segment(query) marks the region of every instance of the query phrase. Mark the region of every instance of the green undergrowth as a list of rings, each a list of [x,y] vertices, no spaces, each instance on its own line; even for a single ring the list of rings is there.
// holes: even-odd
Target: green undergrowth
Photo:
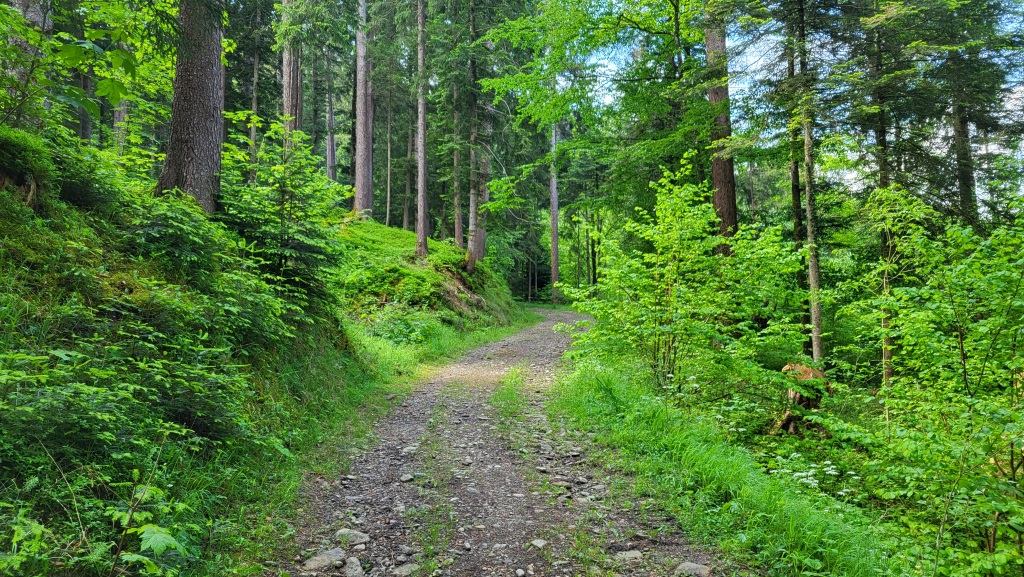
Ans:
[[[328,203],[301,202],[301,210],[317,214],[302,224],[273,216],[298,201],[270,196],[289,186],[301,187],[316,180],[316,166],[274,187],[227,185],[224,200],[235,211],[210,219],[187,195],[151,195],[151,183],[132,184],[109,158],[60,134],[37,135],[7,130],[0,135],[7,156],[0,179],[0,575],[219,575],[263,573],[259,562],[276,553],[265,545],[288,542],[300,482],[308,470],[334,475],[343,470],[352,445],[364,438],[375,418],[433,364],[534,320],[513,303],[506,286],[483,265],[473,274],[466,273],[455,250],[434,242],[428,262],[416,262],[414,235],[368,222],[355,222]]]
[[[774,575],[833,575],[856,576],[903,574],[899,544],[888,529],[874,524],[855,508],[819,494],[803,491],[798,484],[767,475],[746,450],[727,443],[716,425],[697,413],[687,412],[650,393],[650,389],[637,374],[644,374],[625,362],[584,360],[557,382],[550,407],[554,416],[570,420],[573,427],[596,434],[595,440],[606,448],[605,457],[616,467],[636,477],[636,491],[642,496],[657,499],[678,521],[682,529],[693,538],[716,547]]]

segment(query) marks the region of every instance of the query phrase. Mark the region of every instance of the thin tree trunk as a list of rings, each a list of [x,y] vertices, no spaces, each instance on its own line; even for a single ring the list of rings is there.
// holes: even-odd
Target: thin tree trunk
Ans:
[[[455,244],[458,249],[464,249],[464,236],[461,207],[461,199],[460,148],[461,144],[460,140],[459,123],[460,115],[458,107],[458,84],[453,85],[453,128],[454,136],[453,140],[455,145],[453,153],[453,171],[452,175],[453,191],[453,209],[454,231]]]
[[[390,226],[392,187],[392,95],[389,89],[388,96],[387,137],[386,153],[387,157],[386,194],[385,222],[385,226]]]
[[[297,41],[289,40],[284,47],[282,57],[283,113],[285,117],[285,131],[302,130],[302,81],[300,63],[300,47]],[[291,18],[287,11],[295,0],[283,0],[282,5],[285,10],[283,17],[287,20]],[[291,140],[286,135],[286,144]]]
[[[373,104],[370,81],[370,63],[368,53],[367,28],[368,24],[367,7],[367,0],[359,0],[358,6],[359,20],[355,41],[356,45],[356,132],[355,155],[355,211],[364,217],[372,216],[373,193],[372,170],[372,108]]]
[[[816,362],[820,362],[823,358],[821,293],[818,249],[816,235],[817,216],[815,198],[812,107],[813,103],[813,88],[808,67],[806,23],[806,14],[804,0],[798,0],[798,47],[803,94],[801,110],[804,146],[804,188],[806,219],[806,237],[808,249],[808,279],[810,303],[812,358]]]
[[[874,83],[874,104],[878,107],[875,130],[876,146],[876,155],[878,170],[878,188],[883,189],[888,188],[891,183],[886,104],[880,83],[882,76],[882,46],[879,34],[876,30],[874,36],[874,57],[871,67]],[[882,310],[881,328],[883,333],[882,350],[883,388],[887,388],[894,375],[893,362],[894,340],[889,333],[892,321],[892,311],[883,305]],[[890,231],[883,229],[880,240],[881,256],[886,265],[883,272],[882,285],[883,298],[888,298],[890,286],[890,273],[889,266],[892,262],[894,251]],[[874,8],[877,12],[880,7],[876,0]]]
[[[333,78],[332,59],[328,50],[327,52],[326,64],[327,84],[327,121],[326,152],[325,156],[326,172],[329,179],[333,181],[337,181],[337,155],[336,128],[333,95]]]
[[[489,184],[491,172],[491,166],[490,150],[479,156],[479,188],[477,209],[478,213],[476,232],[478,241],[475,243],[476,261],[482,260],[486,253],[486,223],[488,212],[485,206],[489,199]],[[490,148],[492,141],[492,121],[493,107],[488,99],[484,109],[483,128],[485,136],[485,147]]]
[[[551,133],[551,144],[552,162],[550,168],[550,204],[551,248],[551,299],[553,304],[557,304],[560,300],[556,285],[559,281],[559,245],[558,241],[559,207],[557,169],[554,157],[557,145],[557,126],[552,124]]]
[[[470,178],[467,255],[467,272],[474,272],[477,259],[479,238],[479,186],[477,138],[478,138],[479,113],[476,94],[477,72],[475,49],[476,34],[475,25],[475,0],[469,0],[468,4],[469,14],[469,30],[471,51],[469,58],[469,107],[471,114],[470,137],[469,141],[470,163]]]
[[[357,105],[358,99],[356,67],[352,66],[352,89],[350,99],[350,122],[349,126],[350,132],[349,155],[349,179],[350,183],[354,188],[356,180],[356,147],[358,139],[357,124]],[[357,199],[353,196],[353,208]]]
[[[123,156],[126,141],[128,126],[129,100],[123,100],[114,107],[113,116],[114,140],[118,156]]]
[[[258,117],[258,104],[260,61],[261,12],[260,6],[257,2],[255,18],[253,62],[251,88],[251,114],[249,130],[249,160],[250,164],[249,177],[249,182],[255,182],[257,178],[258,149],[256,144],[257,134],[256,118]]]
[[[956,166],[956,174],[959,197],[959,211],[965,223],[977,229],[979,224],[978,206],[976,192],[975,165],[971,147],[969,125],[963,106],[955,101],[952,108],[953,145],[955,154]]]
[[[410,205],[413,175],[413,156],[414,134],[411,128],[408,133],[407,157],[406,166],[405,193],[403,201],[403,214],[402,229],[409,230]]]
[[[78,112],[78,137],[87,143],[91,143],[93,130],[92,121],[92,114],[83,107]],[[76,72],[81,90],[85,93],[87,97],[92,97],[93,88],[88,72]]]
[[[789,133],[789,164],[794,243],[797,251],[802,251],[806,238],[806,228],[804,224],[803,189],[801,182],[802,137],[800,128],[794,126]],[[790,36],[791,44],[787,49],[787,72],[791,85],[796,79],[796,61],[792,33]],[[797,273],[797,286],[801,293],[806,294],[808,289],[806,259],[801,255],[802,266]],[[803,310],[802,323],[805,327],[811,327],[809,301],[804,299],[801,305]],[[812,343],[809,333],[803,343],[803,353],[808,356],[812,356]],[[790,113],[795,115],[800,106],[799,102],[794,102]]]
[[[728,61],[725,31],[725,23],[715,15],[707,14],[707,22],[705,32],[708,67],[711,74],[713,83],[708,89],[708,98],[712,108],[717,110],[711,137],[712,143],[712,180],[713,192],[712,201],[720,222],[720,233],[724,236],[731,236],[736,232],[737,224],[736,185],[733,159],[722,142],[731,136],[731,121],[729,108]],[[719,250],[727,252],[727,247],[723,245]]]
[[[221,13],[200,0],[182,0],[179,7],[179,19],[181,34],[176,65],[170,125],[170,132],[164,165],[156,187],[160,191],[178,188],[193,196],[204,210],[211,213],[216,210],[220,179],[223,126],[221,66]]]
[[[426,41],[426,0],[417,0],[418,37],[417,46],[417,141],[416,145],[417,159],[417,218],[416,231],[417,235],[416,254],[421,259],[425,259],[427,254],[428,216],[426,142],[426,65],[425,61]]]

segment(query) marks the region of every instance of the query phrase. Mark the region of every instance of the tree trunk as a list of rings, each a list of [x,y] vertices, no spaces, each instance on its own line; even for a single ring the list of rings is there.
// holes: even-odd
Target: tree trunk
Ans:
[[[871,68],[874,83],[873,98],[878,109],[875,129],[877,166],[878,170],[878,187],[883,190],[891,185],[886,104],[880,83],[882,76],[882,44],[877,30],[874,34],[874,56]],[[883,306],[882,311],[881,328],[883,333],[882,350],[883,388],[888,387],[894,375],[893,362],[894,340],[889,333],[892,321],[892,313],[888,308]],[[895,253],[890,232],[883,229],[880,240],[881,256],[886,265],[883,272],[882,285],[883,298],[888,298],[890,287],[890,267]],[[877,13],[880,7],[877,0],[874,7]]]
[[[77,129],[78,137],[87,143],[91,143],[93,131],[92,123],[93,119],[91,113],[83,107],[78,110],[78,124]],[[93,88],[89,74],[86,72],[75,72],[78,79],[79,87],[87,97],[92,97]]]
[[[128,123],[129,101],[125,99],[115,106],[113,112],[113,118],[114,140],[118,156],[123,156],[125,147],[128,128],[127,123]]]
[[[409,231],[409,220],[410,204],[413,175],[413,157],[414,135],[413,131],[409,129],[408,136],[406,169],[405,190],[405,195],[403,201],[403,215],[402,228]]]
[[[337,155],[336,128],[333,95],[333,74],[332,59],[328,50],[327,53],[326,63],[327,85],[327,104],[327,116],[326,121],[327,127],[325,161],[327,177],[333,181],[337,181]]]
[[[221,13],[201,0],[182,0],[179,9],[180,37],[175,73],[169,137],[164,165],[156,187],[160,191],[178,188],[192,195],[209,214],[216,210],[220,179],[223,126],[221,67]]]
[[[461,143],[459,139],[460,135],[459,128],[459,120],[460,116],[458,108],[458,84],[453,85],[453,123],[454,141],[452,182],[453,186],[453,207],[454,233],[455,244],[458,249],[464,249],[464,236],[461,207],[460,150]]]
[[[251,114],[249,130],[249,160],[250,164],[249,181],[254,183],[257,178],[258,149],[256,144],[257,134],[256,118],[258,117],[258,93],[260,65],[261,8],[258,2],[255,15],[254,45],[251,90]]]
[[[359,14],[359,24],[356,33],[356,122],[355,165],[355,210],[364,217],[372,216],[373,193],[372,170],[372,99],[370,79],[370,61],[368,56],[367,35],[368,18],[367,13],[367,0],[359,0],[358,8]]]
[[[349,182],[354,188],[356,180],[356,144],[358,139],[357,124],[357,104],[358,100],[356,67],[352,66],[352,88],[350,98],[350,121],[349,126],[350,132],[349,155]],[[353,197],[353,209],[356,201],[355,197]]]
[[[476,231],[477,240],[475,244],[475,260],[479,261],[483,259],[486,253],[486,221],[488,214],[485,206],[489,199],[489,184],[491,172],[490,168],[490,151],[480,155],[478,160],[479,166],[479,179],[478,184],[479,188],[477,209],[478,213]],[[488,99],[484,109],[484,117],[482,123],[485,136],[485,144],[488,149],[491,144],[493,107]]]
[[[956,174],[959,197],[959,211],[964,222],[976,229],[980,228],[976,192],[975,167],[971,145],[968,121],[963,106],[958,102],[954,102],[952,109],[953,142],[956,164]]]
[[[731,121],[729,107],[728,68],[728,59],[726,46],[725,23],[716,16],[706,14],[707,21],[705,31],[708,67],[713,83],[708,89],[708,100],[717,113],[711,135],[712,145],[712,178],[713,194],[712,201],[720,222],[720,233],[724,236],[732,236],[736,231],[737,225],[736,185],[733,159],[722,142],[731,136]],[[727,251],[724,244],[720,250]]]
[[[471,115],[469,146],[470,160],[468,234],[467,249],[467,272],[474,272],[478,252],[477,245],[480,240],[478,231],[479,225],[479,185],[477,140],[479,127],[479,113],[476,92],[477,74],[476,59],[474,51],[476,38],[475,21],[475,0],[469,0],[468,4],[469,14],[470,53],[469,60],[469,108]]]
[[[418,37],[417,46],[417,140],[416,144],[417,162],[417,217],[416,232],[417,236],[416,253],[420,259],[425,259],[427,254],[428,216],[426,144],[426,66],[425,60],[426,45],[426,0],[417,0]]]
[[[551,133],[551,146],[552,160],[550,168],[550,206],[551,246],[551,299],[553,304],[559,304],[559,297],[556,285],[559,281],[559,246],[558,241],[559,207],[557,169],[554,157],[557,145],[557,126],[552,124]]]
[[[286,133],[295,130],[302,130],[302,81],[300,63],[300,47],[297,41],[291,40],[285,43],[282,56],[283,112],[285,119],[284,125]],[[287,11],[295,0],[283,0],[282,5],[285,10],[283,17],[286,25],[290,16]],[[285,141],[289,142],[290,138],[286,136]]]
[[[806,228],[804,224],[803,189],[800,178],[802,149],[802,140],[800,128],[794,127],[789,130],[789,164],[791,196],[791,207],[793,222],[793,238],[797,251],[802,251],[806,237]],[[791,85],[796,79],[796,60],[792,43],[793,37],[791,33],[790,38],[791,43],[787,50],[787,73]],[[806,260],[801,256],[803,266],[797,273],[797,285],[800,292],[806,294],[808,288]],[[811,325],[809,302],[805,298],[801,305],[803,310],[802,323],[806,328]],[[803,353],[808,356],[812,355],[812,342],[809,334],[803,342]],[[800,105],[798,101],[793,103],[790,111],[791,115],[796,115]]]
[[[808,249],[808,278],[810,305],[812,357],[815,362],[821,362],[823,355],[822,328],[822,311],[818,248],[816,236],[817,220],[815,197],[812,108],[813,104],[813,88],[808,67],[806,23],[806,14],[804,0],[798,0],[798,48],[803,101],[801,107],[804,147],[804,177],[806,224],[806,237]]]
[[[388,95],[388,104],[386,152],[387,157],[386,162],[386,196],[385,219],[385,226],[390,226],[392,189],[392,97],[390,89]]]

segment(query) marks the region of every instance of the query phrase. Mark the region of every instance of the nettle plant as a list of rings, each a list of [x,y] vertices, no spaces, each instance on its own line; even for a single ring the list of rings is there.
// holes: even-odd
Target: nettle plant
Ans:
[[[799,303],[793,289],[800,262],[799,253],[783,238],[781,228],[742,228],[731,238],[717,236],[717,218],[707,188],[687,182],[691,169],[686,164],[675,173],[667,172],[652,187],[657,195],[654,215],[643,213],[626,227],[639,246],[610,243],[597,292],[561,287],[599,322],[582,340],[612,349],[625,347],[627,352],[639,353],[664,393],[684,403],[721,398],[756,383],[773,382],[753,360],[766,348],[785,349],[799,355],[800,328],[795,322]]]

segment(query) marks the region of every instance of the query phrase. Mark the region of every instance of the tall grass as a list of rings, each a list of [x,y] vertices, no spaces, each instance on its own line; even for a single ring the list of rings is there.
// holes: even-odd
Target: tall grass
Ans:
[[[903,574],[904,569],[895,538],[882,527],[874,526],[861,512],[832,499],[803,492],[797,484],[766,474],[745,450],[726,443],[715,426],[653,395],[627,366],[590,361],[581,364],[557,383],[551,408],[554,415],[569,419],[582,430],[595,433],[597,441],[608,449],[607,457],[617,466],[636,476],[637,490],[663,504],[691,536],[735,552],[778,575],[837,575],[854,577]]]

